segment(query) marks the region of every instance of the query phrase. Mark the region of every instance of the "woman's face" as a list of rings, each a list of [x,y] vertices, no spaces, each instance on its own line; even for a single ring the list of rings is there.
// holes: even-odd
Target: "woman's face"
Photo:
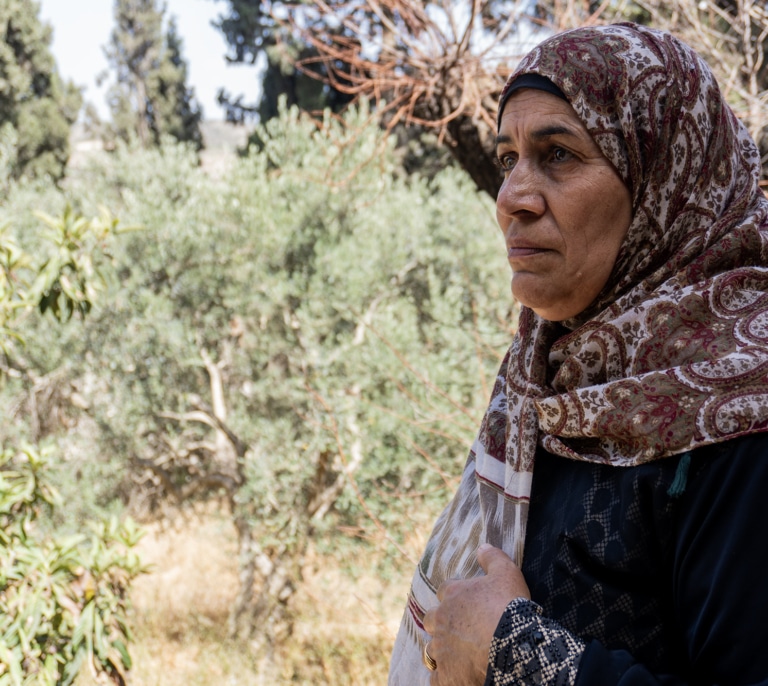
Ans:
[[[603,155],[569,104],[553,94],[533,89],[521,89],[510,97],[503,110],[497,141],[497,155],[504,173],[504,181],[497,198],[497,220],[505,238],[509,263],[513,271],[512,292],[519,301],[547,320],[558,321],[570,318],[585,310],[599,294],[609,278],[632,217],[630,193],[612,165]]]

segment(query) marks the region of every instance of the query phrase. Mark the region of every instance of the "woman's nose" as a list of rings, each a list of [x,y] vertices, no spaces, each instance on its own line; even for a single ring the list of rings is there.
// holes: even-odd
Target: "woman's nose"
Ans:
[[[545,212],[546,204],[536,172],[530,165],[521,160],[515,166],[506,176],[497,196],[497,216],[501,222],[502,218],[513,219],[536,218]]]

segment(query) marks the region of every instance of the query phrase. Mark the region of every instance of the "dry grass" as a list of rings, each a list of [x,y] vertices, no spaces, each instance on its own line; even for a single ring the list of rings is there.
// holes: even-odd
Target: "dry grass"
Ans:
[[[348,686],[378,686],[386,683],[388,658],[404,604],[410,573],[408,563],[393,579],[381,579],[375,572],[377,559],[358,561],[357,568],[366,570],[354,576],[340,569],[333,560],[312,552],[308,557],[300,590],[295,597],[296,622],[294,635],[286,645],[277,646],[272,660],[249,644],[229,640],[226,634],[228,613],[237,589],[235,532],[230,522],[223,516],[209,514],[175,522],[174,526],[151,525],[139,548],[145,562],[153,566],[152,573],[138,580],[132,593],[135,640],[130,649],[134,664],[129,680],[130,686],[221,686],[292,684]],[[78,680],[78,686],[92,686],[88,677]]]

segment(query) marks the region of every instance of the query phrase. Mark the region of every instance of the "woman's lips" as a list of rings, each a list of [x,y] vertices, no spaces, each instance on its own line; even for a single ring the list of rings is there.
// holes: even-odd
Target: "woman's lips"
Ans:
[[[508,258],[517,258],[529,256],[544,252],[545,252],[545,249],[541,248],[525,246],[526,247],[521,246],[519,247],[512,247],[508,248]]]

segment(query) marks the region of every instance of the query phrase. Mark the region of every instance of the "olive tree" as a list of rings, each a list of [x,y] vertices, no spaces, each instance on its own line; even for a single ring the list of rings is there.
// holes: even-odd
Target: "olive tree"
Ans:
[[[146,230],[128,237],[116,259],[122,284],[108,307],[93,313],[72,349],[97,379],[89,405],[97,416],[103,451],[124,455],[137,483],[133,501],[151,507],[198,498],[223,498],[239,535],[241,587],[231,618],[231,632],[275,640],[290,630],[290,599],[301,580],[302,560],[309,541],[342,549],[378,541],[398,555],[416,505],[430,516],[459,472],[514,322],[502,242],[494,227],[493,208],[460,170],[448,169],[430,181],[403,172],[393,140],[363,106],[338,119],[328,113],[322,123],[287,107],[258,132],[263,145],[237,162],[228,177],[216,182],[198,168],[193,150],[169,142],[159,150],[122,149],[85,173],[80,202],[86,207],[102,198]]]

